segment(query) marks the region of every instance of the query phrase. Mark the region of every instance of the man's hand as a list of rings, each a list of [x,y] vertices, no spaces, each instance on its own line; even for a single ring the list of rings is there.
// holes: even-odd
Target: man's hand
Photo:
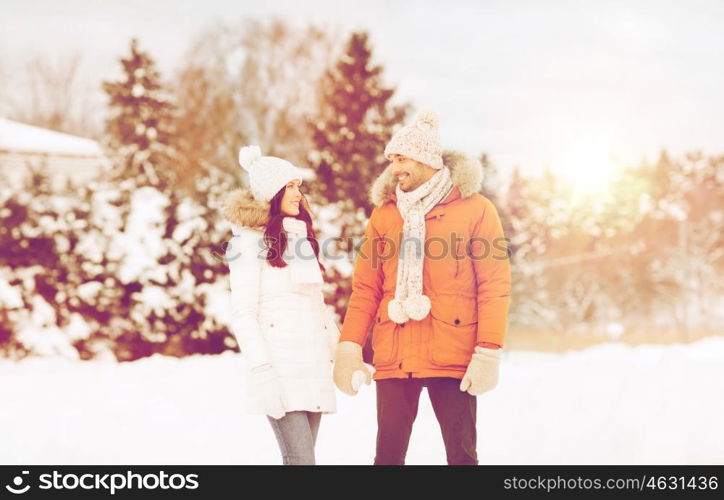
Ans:
[[[461,391],[466,391],[470,394],[476,396],[493,389],[497,385],[500,357],[500,349],[492,349],[476,346],[475,351],[469,364],[466,373],[461,381],[460,388]]]
[[[356,395],[363,382],[369,386],[374,369],[363,362],[362,350],[362,346],[352,341],[342,341],[337,346],[333,375],[334,381],[337,387],[343,392],[350,395]]]

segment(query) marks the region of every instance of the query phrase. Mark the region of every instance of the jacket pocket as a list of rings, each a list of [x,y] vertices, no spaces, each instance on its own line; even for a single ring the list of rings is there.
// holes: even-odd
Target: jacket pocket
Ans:
[[[432,299],[431,315],[432,333],[429,348],[429,359],[435,365],[445,367],[466,368],[470,361],[477,341],[477,301],[472,298],[467,299],[459,298],[437,298]]]
[[[389,299],[381,302],[376,315],[372,335],[373,364],[376,368],[380,368],[392,365],[396,362],[399,341],[398,336],[398,325],[389,318],[387,311],[387,306]]]

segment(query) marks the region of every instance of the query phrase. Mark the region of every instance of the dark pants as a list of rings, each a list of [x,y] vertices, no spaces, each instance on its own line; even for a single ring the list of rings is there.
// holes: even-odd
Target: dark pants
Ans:
[[[405,378],[385,379],[376,381],[378,430],[374,465],[403,465],[408,447],[413,424],[418,412],[419,397],[423,387],[427,387],[434,412],[440,425],[449,465],[477,465],[476,442],[476,397],[459,390],[460,380],[449,377],[436,377],[432,378]]]

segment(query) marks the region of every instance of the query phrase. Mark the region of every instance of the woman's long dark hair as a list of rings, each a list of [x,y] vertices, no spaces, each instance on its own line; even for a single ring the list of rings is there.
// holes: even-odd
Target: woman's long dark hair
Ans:
[[[287,216],[282,212],[281,207],[282,199],[286,190],[286,185],[270,200],[270,212],[269,217],[264,234],[264,241],[268,250],[267,255],[267,262],[273,267],[282,268],[288,266],[283,257],[287,247],[287,237],[286,233],[283,229],[283,218]],[[312,223],[311,214],[305,209],[306,203],[299,202],[299,214],[293,217],[305,222],[307,230],[307,237],[314,251],[320,269],[324,274],[325,268],[319,260],[319,255],[320,247],[313,228]]]

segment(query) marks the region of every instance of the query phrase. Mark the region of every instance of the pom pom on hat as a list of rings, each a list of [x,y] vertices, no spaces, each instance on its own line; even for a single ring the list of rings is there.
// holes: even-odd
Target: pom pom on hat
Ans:
[[[425,109],[427,110],[422,110],[418,113],[416,117],[416,121],[421,124],[427,125],[436,128],[438,125],[438,116],[435,111],[430,109]]]
[[[260,147],[253,145],[241,148],[239,152],[239,163],[242,168],[248,172],[250,171],[250,167],[258,160],[262,157]]]

